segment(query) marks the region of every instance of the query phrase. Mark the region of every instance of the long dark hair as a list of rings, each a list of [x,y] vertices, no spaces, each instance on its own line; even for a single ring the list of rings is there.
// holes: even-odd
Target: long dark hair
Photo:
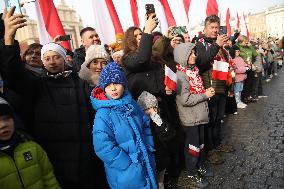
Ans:
[[[122,46],[124,54],[122,58],[123,59],[128,56],[128,55],[137,51],[138,47],[138,45],[136,39],[134,35],[134,31],[136,30],[140,30],[142,32],[140,28],[136,27],[132,26],[134,27],[130,27],[125,31],[122,42]]]

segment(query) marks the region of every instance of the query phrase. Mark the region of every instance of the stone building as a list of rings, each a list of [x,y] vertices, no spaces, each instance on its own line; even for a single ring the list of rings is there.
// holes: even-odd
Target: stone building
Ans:
[[[70,34],[72,38],[71,43],[72,50],[73,49],[78,48],[80,45],[80,31],[83,27],[82,20],[79,18],[77,18],[76,11],[68,6],[65,2],[65,0],[61,0],[60,4],[57,7],[57,11],[61,21],[66,34]],[[27,26],[20,29],[18,31],[16,35],[17,40],[20,42],[21,52],[24,52],[30,44],[37,42],[39,42],[39,37],[38,32],[37,25],[36,21],[31,19],[28,16],[27,21]]]

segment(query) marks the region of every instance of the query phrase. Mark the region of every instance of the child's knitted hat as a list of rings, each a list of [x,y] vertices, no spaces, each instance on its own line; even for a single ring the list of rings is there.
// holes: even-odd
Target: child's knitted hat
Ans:
[[[101,89],[105,90],[105,87],[112,83],[119,84],[121,84],[125,87],[123,88],[127,88],[127,80],[125,75],[123,71],[119,65],[117,63],[113,62],[106,65],[106,66],[101,72],[99,79],[99,85]]]

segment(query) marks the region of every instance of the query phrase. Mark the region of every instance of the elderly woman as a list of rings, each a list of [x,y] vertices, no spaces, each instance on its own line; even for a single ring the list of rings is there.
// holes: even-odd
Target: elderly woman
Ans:
[[[81,65],[81,68],[79,72],[79,76],[81,79],[86,80],[89,84],[91,88],[97,85],[98,83],[98,79],[102,69],[106,66],[110,58],[103,45],[91,45],[86,52],[85,62]]]

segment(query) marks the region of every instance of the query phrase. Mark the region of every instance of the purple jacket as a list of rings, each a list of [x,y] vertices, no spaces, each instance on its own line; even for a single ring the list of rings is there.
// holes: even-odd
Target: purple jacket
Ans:
[[[235,62],[236,67],[235,71],[236,75],[235,78],[235,82],[239,82],[244,81],[247,77],[246,71],[247,69],[247,65],[241,57],[235,57],[233,60],[234,64]]]

